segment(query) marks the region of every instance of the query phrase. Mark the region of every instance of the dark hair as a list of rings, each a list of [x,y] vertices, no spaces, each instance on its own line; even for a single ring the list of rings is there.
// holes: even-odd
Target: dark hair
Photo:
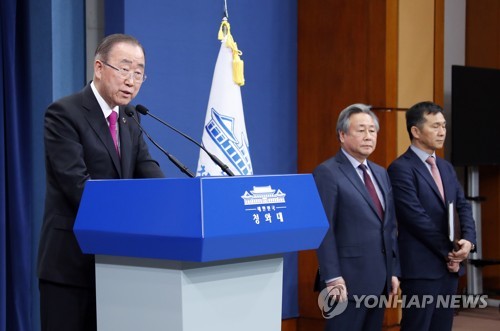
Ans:
[[[101,41],[96,50],[94,58],[104,61],[108,60],[109,53],[110,53],[114,45],[118,43],[127,43],[139,46],[142,50],[145,57],[145,51],[143,47],[138,40],[134,37],[130,35],[122,34],[113,34],[107,36]]]
[[[379,124],[377,116],[371,111],[370,106],[361,103],[357,103],[349,106],[340,112],[336,127],[337,137],[339,137],[339,132],[344,132],[344,133],[348,132],[350,124],[350,119],[351,115],[359,113],[365,113],[371,116],[374,122],[377,133],[379,130]]]
[[[411,127],[415,126],[420,129],[426,120],[424,115],[443,113],[443,109],[438,105],[432,102],[428,101],[423,101],[425,102],[420,102],[412,106],[406,113],[406,122],[407,130],[409,134],[410,140],[413,140],[413,136],[411,132]]]

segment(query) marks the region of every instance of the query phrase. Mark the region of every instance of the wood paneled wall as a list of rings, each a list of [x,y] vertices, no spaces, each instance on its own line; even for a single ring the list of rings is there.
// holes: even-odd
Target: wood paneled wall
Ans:
[[[397,60],[397,1],[377,0],[300,0],[298,8],[298,123],[298,164],[299,172],[310,172],[320,163],[335,154],[339,147],[335,129],[338,115],[342,109],[351,104],[360,102],[370,104],[375,107],[396,107]],[[392,115],[380,111],[379,115],[382,129],[379,135],[379,147],[373,156],[374,161],[384,165],[393,160],[395,151],[394,142],[388,125],[384,125],[387,120],[392,120]]]
[[[310,173],[320,163],[335,154],[340,149],[335,130],[337,118],[341,110],[353,103],[365,103],[377,107],[395,107],[397,91],[397,0],[298,0],[298,168],[300,173]],[[299,305],[300,317],[296,326],[298,330],[322,330],[323,320],[317,305],[317,294],[312,291],[317,261],[314,251],[299,252]],[[396,157],[395,124],[396,118],[394,112],[379,111],[378,114],[381,127],[378,137],[377,149],[370,159],[386,167]],[[386,325],[396,324],[399,316],[396,311],[386,315]]]

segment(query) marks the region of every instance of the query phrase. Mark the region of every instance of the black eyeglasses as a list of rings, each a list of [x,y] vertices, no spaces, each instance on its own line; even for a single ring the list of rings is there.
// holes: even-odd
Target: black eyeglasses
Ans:
[[[106,62],[102,61],[101,61],[103,64],[115,70],[125,79],[129,79],[133,77],[135,83],[140,84],[144,82],[146,80],[147,76],[143,73],[136,71],[131,71],[128,69],[122,68],[118,68]]]

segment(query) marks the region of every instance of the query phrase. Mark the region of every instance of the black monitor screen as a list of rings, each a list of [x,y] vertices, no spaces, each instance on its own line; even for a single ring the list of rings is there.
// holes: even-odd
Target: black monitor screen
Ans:
[[[457,166],[495,165],[500,163],[500,70],[462,66],[452,66],[452,108],[451,112],[452,136],[452,163]]]

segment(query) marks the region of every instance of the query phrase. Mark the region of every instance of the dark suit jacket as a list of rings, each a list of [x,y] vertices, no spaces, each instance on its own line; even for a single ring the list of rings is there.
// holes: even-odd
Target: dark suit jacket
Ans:
[[[448,272],[446,265],[446,257],[453,247],[448,237],[448,216],[447,205],[441,198],[439,191],[429,170],[413,151],[409,148],[406,152],[393,162],[388,169],[393,188],[397,214],[399,234],[398,238],[401,260],[402,278],[438,279]],[[456,178],[456,174],[451,164],[437,156],[436,163],[441,175],[446,201],[455,203],[461,224],[462,238],[474,243],[476,242],[475,227],[470,205],[466,200],[461,186]]]
[[[396,222],[392,191],[387,173],[383,168],[371,162],[367,162],[384,197],[385,205],[384,220],[381,220],[376,211],[375,206],[363,182],[352,165],[343,152],[339,151],[336,156],[320,164],[313,172],[314,177],[330,226],[326,235],[317,251],[320,268],[321,282],[340,276],[344,278],[349,296],[356,295],[380,295],[385,287],[388,292],[391,288],[391,276],[400,276],[396,238]]]
[[[80,286],[94,286],[94,255],[82,254],[73,232],[74,223],[86,181],[90,179],[106,179],[160,177],[164,176],[157,162],[152,160],[137,123],[125,115],[122,106],[119,112],[119,127],[121,158],[117,155],[107,122],[89,84],[81,92],[61,99],[48,106],[45,116],[44,131],[46,174],[46,192],[45,209],[38,254],[38,278],[64,284]]]

